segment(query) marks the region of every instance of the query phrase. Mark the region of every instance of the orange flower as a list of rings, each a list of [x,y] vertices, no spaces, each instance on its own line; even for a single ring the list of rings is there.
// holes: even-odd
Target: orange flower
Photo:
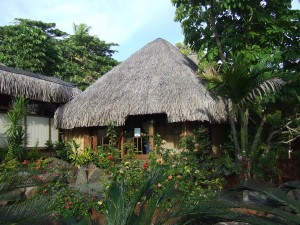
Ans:
[[[41,167],[39,164],[36,168],[36,170],[39,170]]]
[[[143,166],[145,170],[148,168],[148,165],[146,161]]]
[[[25,165],[29,164],[29,160],[25,160],[21,163],[24,165]]]

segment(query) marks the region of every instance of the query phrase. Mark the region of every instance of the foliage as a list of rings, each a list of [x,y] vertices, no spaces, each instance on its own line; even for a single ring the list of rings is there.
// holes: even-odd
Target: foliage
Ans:
[[[0,207],[0,220],[1,224],[35,224],[39,223],[44,224],[54,219],[53,206],[57,200],[58,194],[62,189],[66,187],[68,172],[66,168],[58,167],[58,165],[54,165],[50,159],[40,160],[35,161],[25,160],[21,163],[16,161],[12,162],[10,161],[3,165],[3,171],[1,168],[0,201],[4,202],[8,201],[9,204]],[[27,188],[37,190],[36,194],[32,196],[25,195]]]
[[[110,48],[117,45],[113,43],[107,43],[101,40],[97,36],[92,36],[88,33],[90,28],[84,24],[74,25],[74,34],[70,35],[65,32],[61,31],[55,27],[56,23],[45,23],[41,21],[37,21],[26,19],[15,19],[14,24],[6,26],[0,27],[0,61],[8,66],[23,69],[28,71],[41,73],[45,75],[51,76],[55,75],[67,81],[71,81],[78,85],[82,89],[84,89],[102,75],[110,70],[113,66],[117,65],[117,61],[111,57],[115,51]]]
[[[290,186],[285,184],[282,189],[278,188],[272,188],[257,184],[249,183],[248,185],[235,187],[224,191],[222,197],[231,201],[237,201],[237,205],[233,211],[240,212],[245,215],[248,214],[252,215],[252,219],[250,218],[240,218],[241,221],[247,222],[253,224],[287,225],[299,224],[299,216],[300,206],[299,202],[287,195],[287,192],[293,190],[300,188],[299,183]],[[240,196],[241,197],[243,191],[247,191],[252,193],[252,200],[249,202],[241,202]]]
[[[68,154],[67,152],[68,160],[71,164],[72,164],[77,167],[79,167],[86,164],[91,161],[92,161],[92,149],[90,148],[86,148],[83,150],[81,150],[79,149],[80,145],[78,145],[73,139],[69,144],[68,149],[67,147]]]
[[[178,49],[186,56],[187,56],[192,52],[191,48],[180,42],[178,42],[175,44]]]
[[[38,142],[37,142],[34,148],[30,150],[28,150],[26,151],[26,155],[25,157],[31,160],[35,161],[41,158],[41,152],[38,146]]]
[[[115,152],[110,150],[109,148],[105,147],[99,146],[96,151],[93,151],[92,156],[92,160],[97,166],[98,167],[104,169],[112,169],[112,168],[114,165],[116,160],[115,157],[118,154],[115,154]]]
[[[269,222],[274,220],[270,218],[251,215],[240,209],[244,205],[227,198],[228,196],[223,194],[214,196],[214,195],[205,196],[201,193],[197,195],[193,201],[187,197],[187,193],[179,189],[174,183],[170,182],[169,185],[160,183],[165,179],[165,173],[158,168],[148,171],[147,175],[141,182],[133,192],[131,186],[126,179],[122,179],[114,180],[108,190],[106,198],[106,225],[125,224],[152,224],[156,225],[161,224],[215,224],[222,221],[243,221],[247,222],[251,221],[251,224],[273,224]],[[131,194],[128,199],[128,190]]]
[[[68,152],[67,147],[68,149],[68,143],[63,141],[62,142],[58,141],[56,142],[55,142],[53,147],[54,149],[54,156],[66,161],[68,161]]]
[[[127,187],[126,196],[123,197],[130,200],[143,184],[144,180],[148,177],[149,173],[155,171],[159,171],[161,178],[157,184],[160,190],[164,190],[172,187],[181,192],[190,202],[197,201],[199,198],[199,194],[204,198],[212,196],[221,189],[224,182],[223,175],[228,176],[234,172],[234,164],[230,158],[230,157],[225,156],[218,159],[213,159],[210,154],[211,145],[209,139],[209,130],[204,127],[200,127],[195,133],[195,137],[187,136],[181,142],[182,149],[180,151],[165,149],[161,146],[163,142],[160,135],[156,134],[155,137],[155,150],[150,152],[150,161],[141,162],[133,157],[123,159],[120,164],[116,165],[112,175],[117,182],[125,182]]]
[[[63,217],[62,220],[67,220],[71,218],[73,218],[78,222],[83,219],[91,219],[90,216],[90,211],[95,210],[99,211],[101,206],[96,200],[95,202],[95,197],[87,195],[89,194],[87,193],[85,194],[69,188],[65,188],[60,190],[59,194],[57,196],[55,203],[53,204],[52,209],[57,215],[61,215]]]
[[[44,23],[40,21],[34,21],[27,19],[14,19],[14,25],[11,25],[0,27],[0,61],[6,65],[34,72],[38,72],[47,75],[53,75],[57,69],[57,65],[60,63],[59,54],[59,50],[57,44],[58,40],[55,38],[60,38],[67,34],[55,28],[55,23]]]
[[[260,0],[252,1],[230,0],[217,1],[213,0],[203,0],[195,1],[189,0],[185,1],[179,0],[173,0],[171,1],[176,8],[176,13],[175,20],[181,22],[186,43],[202,55],[203,59],[200,61],[206,61],[212,63],[216,63],[220,60],[225,61],[230,61],[230,52],[234,53],[241,52],[245,53],[245,57],[253,62],[259,62],[259,59],[271,56],[274,63],[278,65],[281,61],[285,69],[293,70],[297,69],[299,72],[299,28],[299,10],[291,10],[291,0],[285,0],[280,2],[274,1],[264,1]]]
[[[223,63],[220,67],[219,73],[215,71],[201,76],[209,81],[208,88],[217,96],[221,96],[229,101],[227,108],[228,117],[232,132],[235,152],[235,160],[239,167],[243,168],[242,173],[242,178],[246,181],[254,175],[253,173],[259,170],[252,170],[252,165],[254,162],[254,154],[262,143],[262,132],[266,122],[266,115],[263,113],[265,109],[259,110],[264,97],[271,93],[277,92],[285,83],[284,81],[276,77],[278,75],[276,70],[271,68],[269,64],[265,61],[252,65],[250,61],[245,58],[243,53],[240,53],[234,58],[232,63]],[[261,120],[259,125],[254,124],[249,130],[249,118],[256,116]],[[239,127],[235,124],[235,120],[239,122]],[[257,166],[260,161],[257,160],[255,162]]]
[[[23,147],[26,142],[26,137],[24,127],[24,121],[25,117],[27,114],[26,105],[27,103],[24,97],[19,97],[21,98],[16,99],[13,105],[13,107],[7,114],[9,121],[9,122],[5,129],[5,135],[7,136],[8,144],[8,156],[16,157],[18,160],[22,160],[24,153]]]
[[[290,148],[292,142],[300,136],[299,127],[299,62],[299,18],[299,10],[291,10],[291,0],[286,0],[279,3],[275,1],[251,1],[229,0],[219,1],[211,0],[191,1],[171,0],[176,7],[176,20],[181,22],[186,42],[194,51],[198,51],[201,59],[200,72],[210,76],[210,88],[217,88],[219,96],[229,98],[238,108],[229,109],[229,117],[237,118],[241,129],[236,130],[234,120],[230,120],[236,152],[236,159],[241,165],[244,157],[244,163],[249,171],[253,165],[252,174],[259,172],[265,159],[271,167],[279,153],[279,148]],[[271,83],[265,82],[272,77],[267,75],[277,71],[285,72],[285,77],[278,73],[279,77],[287,82],[280,92],[274,95],[265,95],[265,90],[271,89],[278,80],[270,79]],[[257,77],[250,76],[244,77],[248,72]],[[258,153],[263,154],[262,161],[258,157]],[[278,111],[282,113],[278,121]],[[257,86],[264,81],[265,85]],[[264,93],[264,98],[259,100]],[[260,76],[257,72],[263,72]]]
[[[98,147],[97,150],[93,151],[92,155],[93,159],[93,162],[100,168],[114,170],[115,164],[120,162],[120,153],[118,148],[117,147],[117,136],[118,138],[117,130],[116,126],[112,123],[111,122],[107,128],[107,131],[106,136],[109,140],[109,144],[107,145]]]
[[[118,44],[112,43],[107,43],[101,40],[97,37],[89,34],[90,27],[85,24],[81,24],[77,25],[74,24],[74,34],[63,40],[59,44],[61,52],[61,58],[62,62],[59,66],[59,70],[56,74],[62,78],[77,84],[81,89],[85,89],[88,85],[94,82],[102,75],[109,71],[113,66],[117,65],[117,61],[112,58],[112,56],[115,51],[110,49]]]

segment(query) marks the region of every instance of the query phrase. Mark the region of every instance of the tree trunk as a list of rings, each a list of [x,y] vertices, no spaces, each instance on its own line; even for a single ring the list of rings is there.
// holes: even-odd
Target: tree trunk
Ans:
[[[240,132],[241,138],[241,149],[243,157],[247,156],[249,147],[248,146],[248,122],[249,114],[248,109],[244,110],[240,110],[240,115],[241,125],[240,123],[241,128]]]
[[[210,8],[211,13],[210,18],[210,22],[215,38],[219,53],[221,60],[224,63],[226,61],[223,50],[221,42],[219,38],[218,32],[217,29],[215,22],[214,5],[214,0],[210,0],[211,7]]]
[[[234,121],[234,116],[233,112],[229,110],[229,107],[227,102],[227,112],[229,121],[233,135],[235,150],[235,162],[238,164],[240,164],[242,158],[239,144],[237,132]]]
[[[251,151],[255,150],[256,149],[259,142],[260,136],[262,132],[264,124],[265,124],[266,120],[266,116],[263,116],[263,117],[257,130],[252,144]]]

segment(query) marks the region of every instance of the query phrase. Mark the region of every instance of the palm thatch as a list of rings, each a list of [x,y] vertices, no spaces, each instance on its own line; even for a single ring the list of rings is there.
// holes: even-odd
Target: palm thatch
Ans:
[[[77,127],[105,126],[114,121],[117,126],[125,125],[126,116],[133,115],[159,114],[163,113],[167,114],[168,122],[197,121],[222,122],[226,119],[225,107],[223,100],[215,101],[204,87],[203,81],[200,80],[197,74],[197,65],[185,56],[175,47],[168,42],[162,39],[157,39],[139,50],[126,60],[101,77],[93,84],[82,93],[68,103],[58,109],[55,114],[56,125],[61,128],[70,129]]]
[[[49,77],[38,74],[20,70],[0,65],[0,94],[5,94],[15,96],[23,96],[28,99],[36,100],[46,102],[64,103],[70,100],[81,92],[75,85],[61,80],[55,77]]]

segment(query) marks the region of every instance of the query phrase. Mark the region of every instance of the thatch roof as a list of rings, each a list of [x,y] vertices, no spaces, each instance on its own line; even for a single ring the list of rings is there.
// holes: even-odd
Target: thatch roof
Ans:
[[[7,67],[2,64],[0,67],[0,94],[5,94],[15,96],[23,96],[29,99],[47,102],[64,103],[70,100],[81,92],[74,84],[63,81],[55,77],[51,77],[45,76],[38,74]]]
[[[196,73],[197,69],[197,65],[188,58],[183,55],[179,50],[168,42],[162,39],[156,39],[135,53],[126,60],[101,77],[93,84],[83,92],[71,101],[58,109],[55,114],[56,125],[61,128],[68,129],[79,127],[104,126],[113,121],[119,126],[124,125],[127,116],[132,115],[158,114],[163,113],[167,114],[168,122],[196,121],[223,122],[226,116],[224,103],[221,101],[215,101],[207,91]]]

